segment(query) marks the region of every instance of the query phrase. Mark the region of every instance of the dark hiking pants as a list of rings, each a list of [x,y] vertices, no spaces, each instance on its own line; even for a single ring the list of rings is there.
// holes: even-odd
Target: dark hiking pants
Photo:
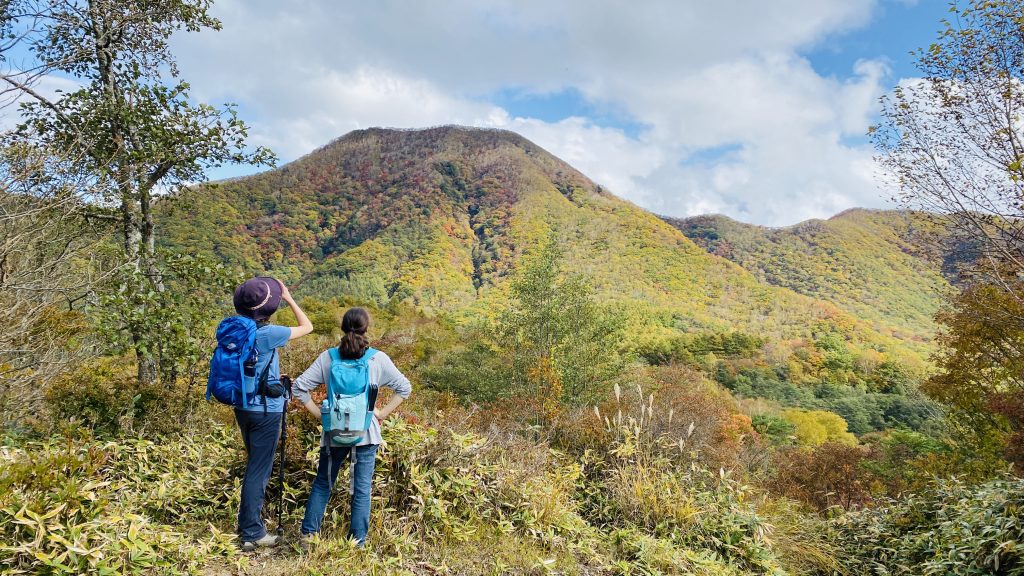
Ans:
[[[266,490],[273,468],[275,454],[280,434],[282,413],[278,412],[264,413],[260,411],[247,411],[236,409],[235,414],[247,453],[247,464],[241,491],[241,501],[238,516],[238,531],[241,541],[246,542],[258,540],[267,534],[261,514]]]

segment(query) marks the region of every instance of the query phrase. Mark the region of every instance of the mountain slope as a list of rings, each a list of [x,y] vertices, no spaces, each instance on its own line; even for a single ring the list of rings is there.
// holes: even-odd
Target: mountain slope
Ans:
[[[574,169],[517,134],[501,131],[445,127],[418,131],[372,129],[356,131],[295,162],[261,175],[186,190],[160,207],[167,244],[212,255],[254,271],[265,270],[301,284],[301,291],[327,296],[346,295],[378,302],[405,301],[427,312],[452,314],[461,318],[491,313],[503,303],[509,277],[523,256],[553,237],[564,248],[567,270],[587,274],[603,302],[620,306],[637,341],[668,336],[678,330],[742,331],[780,339],[811,339],[829,332],[838,332],[857,347],[901,351],[916,357],[925,334],[903,334],[893,339],[831,304],[763,283],[735,263],[707,252],[663,220],[602,190]]]
[[[684,219],[665,219],[711,253],[730,259],[770,284],[791,289],[802,294],[831,302],[861,318],[871,320],[880,331],[890,327],[897,330],[897,335],[930,334],[935,328],[932,318],[951,287],[942,274],[941,265],[916,254],[908,238],[912,231],[929,225],[921,216],[895,211],[853,209],[826,220],[812,220],[784,228],[770,228],[740,223],[723,216],[703,216]]]

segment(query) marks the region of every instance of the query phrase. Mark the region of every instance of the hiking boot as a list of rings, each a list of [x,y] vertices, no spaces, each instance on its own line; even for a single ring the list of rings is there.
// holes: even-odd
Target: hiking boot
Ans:
[[[243,541],[241,544],[241,550],[246,552],[255,550],[260,547],[273,547],[278,545],[280,540],[279,536],[267,533],[264,537],[254,541]]]
[[[299,548],[303,551],[308,551],[311,546],[314,539],[317,535],[312,533],[308,534],[302,533],[304,534],[300,534],[298,541]]]

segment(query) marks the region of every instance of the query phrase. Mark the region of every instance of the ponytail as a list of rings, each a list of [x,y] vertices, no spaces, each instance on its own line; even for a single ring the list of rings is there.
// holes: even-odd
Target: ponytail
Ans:
[[[356,359],[361,358],[369,346],[369,340],[366,334],[370,320],[369,313],[363,308],[357,307],[347,310],[343,317],[341,328],[344,333],[338,348],[341,357],[347,359]]]

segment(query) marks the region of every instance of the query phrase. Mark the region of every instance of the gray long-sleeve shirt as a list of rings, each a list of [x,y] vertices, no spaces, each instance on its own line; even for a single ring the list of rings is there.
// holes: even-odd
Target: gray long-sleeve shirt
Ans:
[[[392,389],[400,397],[407,398],[411,395],[412,387],[410,382],[397,368],[389,357],[381,351],[377,351],[369,360],[369,372],[371,384]],[[310,392],[319,386],[324,385],[330,380],[331,357],[329,351],[323,351],[304,373],[296,378],[292,387],[292,393],[295,398],[304,403],[310,399]],[[358,445],[381,444],[382,440],[379,421],[373,417],[368,432]],[[322,435],[321,446],[326,445]]]

